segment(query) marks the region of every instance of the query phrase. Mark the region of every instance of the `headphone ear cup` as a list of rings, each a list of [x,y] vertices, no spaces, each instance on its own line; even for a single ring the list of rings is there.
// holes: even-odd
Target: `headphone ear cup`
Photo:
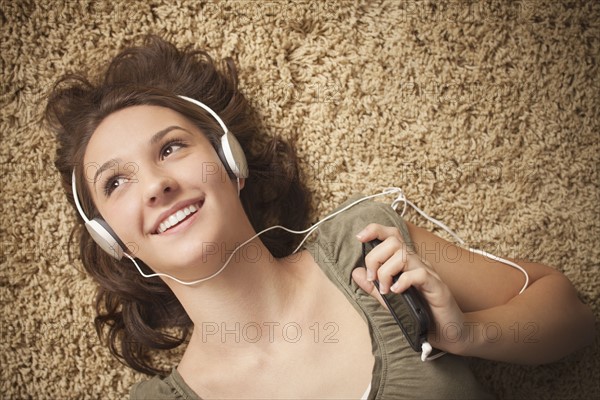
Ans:
[[[93,240],[106,252],[119,261],[123,256],[125,246],[122,243],[117,236],[103,219],[95,218],[86,223],[86,228]]]
[[[235,136],[231,132],[227,131],[224,135],[221,136],[221,144],[218,153],[220,158],[231,177],[243,178],[247,178],[249,174],[247,162],[245,155],[241,146]]]

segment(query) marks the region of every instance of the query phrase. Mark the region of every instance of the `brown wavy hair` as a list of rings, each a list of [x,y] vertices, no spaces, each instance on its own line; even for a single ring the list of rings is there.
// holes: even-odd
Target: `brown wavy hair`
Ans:
[[[68,201],[74,206],[71,190],[71,173],[75,167],[80,200],[87,216],[91,218],[99,215],[84,182],[83,156],[90,138],[103,119],[113,112],[133,105],[156,105],[170,108],[186,116],[204,132],[215,147],[222,131],[213,118],[178,96],[183,95],[199,100],[217,112],[240,143],[246,154],[250,174],[241,193],[241,202],[256,232],[277,223],[293,229],[304,229],[309,221],[310,204],[309,193],[299,174],[298,163],[292,145],[281,139],[260,133],[256,116],[238,87],[237,72],[232,59],[225,59],[220,69],[206,52],[187,48],[182,50],[156,36],[147,36],[142,46],[127,48],[119,53],[93,82],[82,74],[68,74],[59,79],[50,93],[45,115],[48,126],[55,133],[58,143],[55,165],[59,172]],[[79,223],[74,229],[71,239],[78,235],[80,256],[85,269],[97,284],[95,327],[100,339],[106,342],[112,354],[131,368],[146,374],[166,373],[150,361],[155,351],[173,349],[185,342],[192,328],[192,323],[179,301],[160,278],[143,278],[129,260],[118,261],[101,250]],[[292,252],[299,238],[282,231],[269,231],[260,238],[275,257],[284,257]],[[150,274],[151,269],[140,261],[141,268]]]

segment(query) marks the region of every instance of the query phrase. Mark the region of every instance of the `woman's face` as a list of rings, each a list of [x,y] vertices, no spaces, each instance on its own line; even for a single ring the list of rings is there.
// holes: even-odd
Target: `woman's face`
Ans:
[[[238,197],[236,183],[229,178],[216,152],[204,134],[184,116],[168,108],[156,106],[141,105],[120,110],[106,117],[93,134],[84,155],[84,162],[86,181],[94,202],[102,216],[134,255],[142,260],[155,271],[173,274],[181,279],[199,279],[212,273],[223,264],[221,249],[232,250],[235,244],[245,239],[241,233],[233,228],[246,217]]]

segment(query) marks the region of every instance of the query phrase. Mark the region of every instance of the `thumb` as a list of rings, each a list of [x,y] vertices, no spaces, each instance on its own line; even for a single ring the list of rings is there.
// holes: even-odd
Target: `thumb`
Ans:
[[[352,272],[352,278],[362,290],[369,294],[378,300],[380,304],[387,308],[387,307],[381,296],[381,295],[373,283],[367,280],[366,273],[366,268],[361,267],[355,268]]]

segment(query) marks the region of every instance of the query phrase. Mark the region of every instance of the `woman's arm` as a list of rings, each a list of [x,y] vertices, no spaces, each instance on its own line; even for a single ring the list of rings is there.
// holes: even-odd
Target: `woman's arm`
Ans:
[[[367,256],[367,267],[375,271],[384,291],[388,291],[392,276],[403,270],[402,277],[393,291],[400,292],[412,284],[419,289],[430,305],[436,322],[435,331],[428,336],[432,346],[452,353],[514,363],[535,364],[555,361],[592,342],[594,335],[594,318],[590,308],[579,301],[575,288],[563,274],[542,264],[511,260],[526,269],[530,278],[529,287],[521,294],[517,294],[524,283],[524,276],[521,272],[502,263],[468,251],[450,243],[419,227],[408,223],[409,232],[414,243],[417,254],[408,250],[407,246],[401,244],[401,236],[396,229],[374,224],[369,225],[358,239],[363,242],[377,238],[384,241],[378,252],[372,251],[371,259]],[[371,283],[365,280],[366,276],[354,276],[359,285],[379,298]]]

